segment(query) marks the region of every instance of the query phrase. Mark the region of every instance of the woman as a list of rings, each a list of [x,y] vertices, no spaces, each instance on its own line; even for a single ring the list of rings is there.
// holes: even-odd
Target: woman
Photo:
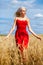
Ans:
[[[18,47],[23,58],[24,61],[24,57],[23,52],[26,48],[27,49],[29,41],[29,35],[27,31],[26,30],[26,26],[28,26],[28,30],[38,39],[41,40],[41,38],[32,31],[30,24],[30,22],[27,16],[26,15],[26,11],[25,7],[23,7],[19,8],[16,12],[16,16],[14,20],[14,24],[13,24],[12,28],[9,33],[6,37],[5,39],[7,39],[14,30],[16,25],[17,27],[17,29],[15,34],[16,46]]]

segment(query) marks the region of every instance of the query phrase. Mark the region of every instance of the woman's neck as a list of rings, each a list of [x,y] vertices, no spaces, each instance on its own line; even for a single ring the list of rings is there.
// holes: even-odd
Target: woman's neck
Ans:
[[[17,17],[17,19],[24,20],[26,20],[26,17]]]

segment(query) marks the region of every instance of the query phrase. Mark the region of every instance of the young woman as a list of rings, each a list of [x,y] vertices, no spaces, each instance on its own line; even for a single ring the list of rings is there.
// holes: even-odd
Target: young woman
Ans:
[[[26,11],[25,7],[23,7],[19,8],[16,12],[16,16],[14,20],[14,24],[13,24],[12,28],[9,33],[5,38],[6,40],[14,30],[16,25],[17,27],[17,29],[15,35],[16,45],[19,49],[21,54],[22,54],[22,58],[23,57],[23,53],[24,49],[27,49],[29,41],[29,35],[27,31],[26,30],[26,26],[28,26],[28,30],[38,39],[41,40],[41,38],[33,32],[30,25],[30,21],[26,15]]]

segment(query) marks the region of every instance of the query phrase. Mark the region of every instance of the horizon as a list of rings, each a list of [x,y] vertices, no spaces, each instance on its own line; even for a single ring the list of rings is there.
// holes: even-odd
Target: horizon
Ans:
[[[33,30],[35,32],[38,34],[43,34],[43,30],[42,32],[43,26],[43,0],[1,0],[0,3],[0,34],[7,34],[11,28],[13,24],[14,20],[14,16],[15,18],[14,14],[18,8],[24,6],[22,7],[26,7],[27,11],[26,14],[30,20],[30,23]],[[16,31],[12,32],[15,33],[15,32]]]

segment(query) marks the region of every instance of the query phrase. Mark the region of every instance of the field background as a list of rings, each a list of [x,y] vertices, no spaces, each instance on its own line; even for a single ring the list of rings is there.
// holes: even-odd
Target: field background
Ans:
[[[6,37],[3,35],[7,35],[12,27],[12,26],[14,22],[15,17],[15,13],[19,7],[25,7],[26,9],[26,15],[30,20],[30,24],[33,31],[37,34],[39,34],[39,35],[42,39],[41,41],[37,39],[32,35],[30,35],[30,40],[26,54],[28,55],[25,55],[29,57],[27,59],[28,65],[43,65],[43,4],[43,0],[0,0],[0,65],[20,65],[20,62],[19,61],[21,57],[22,56],[18,54],[18,48],[16,46],[15,39],[14,35],[11,35],[8,39],[4,40],[2,40]],[[15,28],[14,32],[11,34],[15,34],[16,28]],[[26,30],[28,31],[27,27]]]
[[[19,58],[18,49],[16,46],[15,38],[14,35],[11,35],[8,39],[4,40],[2,40],[6,37],[4,35],[0,35],[0,65],[20,65],[19,59],[20,60]],[[30,35],[30,40],[27,51],[28,59],[28,65],[43,65],[43,39],[43,35],[39,35],[42,39],[41,41],[37,39],[32,35]]]

